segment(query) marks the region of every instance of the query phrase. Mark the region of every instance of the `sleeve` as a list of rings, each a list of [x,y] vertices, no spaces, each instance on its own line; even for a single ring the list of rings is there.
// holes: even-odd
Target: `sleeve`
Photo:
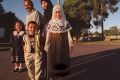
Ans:
[[[42,24],[42,16],[40,12],[36,11],[35,19],[37,24],[40,25]]]
[[[23,40],[22,43],[23,47],[25,44],[25,42]]]
[[[43,36],[42,38],[39,34],[35,35],[38,37],[36,37],[38,41],[37,40],[38,43],[37,44],[39,45],[39,49],[42,53],[44,50],[44,46],[45,40],[43,38]]]
[[[73,41],[71,37],[70,31],[68,31],[68,37],[69,47],[74,46],[73,43]]]
[[[23,37],[22,44],[24,47],[25,43],[25,35]]]
[[[42,28],[43,30],[42,26],[43,28],[42,23],[42,16],[40,12],[36,11],[35,20],[38,25],[38,30],[39,28],[38,33],[42,34]]]
[[[66,29],[68,31],[72,29],[72,28],[69,22],[67,21],[65,21]]]
[[[69,47],[69,52],[71,53],[73,50],[74,44],[73,46],[73,41],[70,34],[70,31],[68,31],[68,35]]]
[[[50,43],[49,34],[49,30],[46,35],[46,40],[44,49],[47,53],[49,51]]]
[[[26,20],[25,25],[26,23],[25,28],[26,31],[28,27],[28,21],[27,16],[29,15],[26,15],[25,22]]]
[[[9,44],[10,42],[10,46],[12,46],[13,42],[13,32],[10,37]]]

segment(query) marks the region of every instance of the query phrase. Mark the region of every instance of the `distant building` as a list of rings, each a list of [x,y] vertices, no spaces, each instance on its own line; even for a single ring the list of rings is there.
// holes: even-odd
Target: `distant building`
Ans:
[[[10,36],[14,26],[14,22],[19,19],[15,16],[15,14],[11,12],[7,12],[9,13],[1,13],[0,16],[0,43],[5,42],[9,42]]]

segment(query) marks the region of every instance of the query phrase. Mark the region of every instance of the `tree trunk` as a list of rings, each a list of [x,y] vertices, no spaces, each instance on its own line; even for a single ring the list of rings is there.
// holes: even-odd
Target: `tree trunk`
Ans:
[[[117,30],[116,32],[116,41],[117,39]]]
[[[103,20],[102,18],[101,25],[102,33],[102,37],[104,37],[104,27]]]
[[[78,24],[76,27],[76,42],[78,43],[79,42],[80,34],[80,28]]]
[[[60,5],[60,0],[58,0],[58,4]]]

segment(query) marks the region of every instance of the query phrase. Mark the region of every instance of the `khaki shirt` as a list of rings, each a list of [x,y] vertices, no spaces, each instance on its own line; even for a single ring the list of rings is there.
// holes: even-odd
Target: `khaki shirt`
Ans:
[[[23,36],[24,46],[24,51],[28,53],[32,52],[31,51],[31,48],[32,44],[31,46],[28,35],[27,34]],[[35,43],[34,41],[35,45],[34,43],[35,47],[35,53],[40,52],[40,36],[39,35],[35,35],[35,39],[34,37],[35,41],[34,39]]]
[[[42,22],[42,17],[41,13],[35,10],[32,10],[30,14],[29,12],[26,17],[26,25],[25,29],[27,30],[28,23],[31,21],[35,21],[37,23],[38,27],[40,26]],[[40,28],[38,28],[38,29],[39,29]]]

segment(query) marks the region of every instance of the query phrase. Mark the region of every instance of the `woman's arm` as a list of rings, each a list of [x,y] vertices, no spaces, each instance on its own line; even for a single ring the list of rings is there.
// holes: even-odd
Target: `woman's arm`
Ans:
[[[25,43],[25,36],[24,34],[22,43],[23,47],[24,53],[26,52]]]
[[[47,52],[49,51],[50,44],[49,37],[49,30],[46,35],[46,38],[44,50]]]
[[[69,44],[70,54],[73,50],[73,45],[74,47],[73,41],[71,37],[70,31],[68,31],[68,40]]]

